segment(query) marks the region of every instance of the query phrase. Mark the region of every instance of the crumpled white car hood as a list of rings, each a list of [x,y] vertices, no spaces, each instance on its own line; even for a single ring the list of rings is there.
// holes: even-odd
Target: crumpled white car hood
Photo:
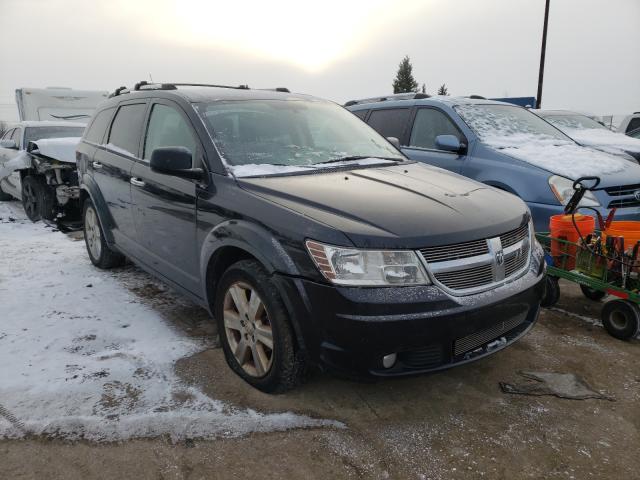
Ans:
[[[75,152],[77,146],[81,139],[80,137],[66,137],[62,138],[57,138],[43,139],[30,142],[29,150],[31,153],[43,155],[56,160],[69,163],[76,163]]]

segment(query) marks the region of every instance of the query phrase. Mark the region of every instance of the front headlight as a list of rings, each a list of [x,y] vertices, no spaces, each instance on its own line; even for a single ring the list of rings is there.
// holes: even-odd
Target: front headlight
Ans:
[[[554,175],[548,178],[548,182],[551,189],[557,199],[562,205],[566,206],[572,196],[576,192],[573,188],[573,181],[564,177]],[[578,206],[588,206],[599,207],[600,203],[591,191],[587,191]]]
[[[306,246],[315,264],[326,279],[335,284],[341,285],[364,286],[388,286],[425,285],[430,283],[423,267],[416,253],[412,251],[402,250],[398,251],[384,250],[379,251],[354,249],[323,244],[312,240],[306,240]]]

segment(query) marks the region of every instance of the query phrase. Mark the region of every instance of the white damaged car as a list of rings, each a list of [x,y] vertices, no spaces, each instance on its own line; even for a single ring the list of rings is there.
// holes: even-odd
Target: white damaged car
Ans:
[[[84,130],[85,124],[68,122],[24,121],[9,129],[0,140],[0,200],[9,200],[13,198],[21,200],[28,218],[35,222],[41,219],[52,221],[72,221],[79,217],[78,194],[78,183],[75,159],[75,149]]]

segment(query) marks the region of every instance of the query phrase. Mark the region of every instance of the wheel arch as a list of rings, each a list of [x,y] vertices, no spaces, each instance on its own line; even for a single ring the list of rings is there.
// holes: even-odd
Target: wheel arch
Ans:
[[[86,199],[90,199],[94,206],[104,233],[106,240],[108,244],[114,244],[114,238],[112,233],[112,229],[115,225],[113,219],[109,213],[108,206],[101,193],[98,186],[92,177],[85,174],[79,179],[80,195],[80,204],[82,209]]]

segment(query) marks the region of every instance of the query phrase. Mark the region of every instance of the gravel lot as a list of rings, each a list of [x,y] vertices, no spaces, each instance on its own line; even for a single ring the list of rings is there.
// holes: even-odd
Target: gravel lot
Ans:
[[[504,478],[588,479],[640,478],[640,370],[640,341],[622,342],[609,337],[597,323],[600,305],[585,299],[574,285],[562,284],[563,298],[556,309],[543,312],[535,329],[514,346],[479,362],[432,375],[367,384],[350,382],[315,373],[303,387],[283,396],[268,396],[250,388],[229,371],[215,340],[215,331],[205,312],[130,265],[114,272],[101,272],[88,266],[97,284],[112,282],[130,299],[113,311],[123,316],[139,307],[171,332],[170,339],[190,346],[169,365],[172,393],[187,392],[201,399],[199,404],[181,399],[162,404],[168,411],[183,414],[215,412],[215,417],[199,417],[203,423],[218,421],[216,429],[180,430],[169,422],[147,434],[117,435],[90,441],[71,436],[68,429],[60,436],[45,428],[36,429],[37,422],[26,415],[15,415],[13,420],[26,426],[23,434],[8,438],[10,419],[0,409],[0,430],[5,422],[5,438],[0,437],[0,470],[3,478],[91,479],[96,478],[184,479],[215,478],[407,478],[411,479]],[[615,400],[572,400],[549,396],[510,395],[502,393],[498,382],[522,383],[521,371],[573,373],[585,380],[593,389]],[[22,222],[17,204],[0,212],[0,300],[12,292],[5,273],[18,271],[25,266],[5,255],[7,223]],[[92,423],[112,427],[128,418],[125,410],[110,418],[111,409],[92,409]],[[90,295],[74,295],[75,310],[92,309],[95,301]],[[8,310],[0,304],[0,332],[8,329]],[[16,392],[0,384],[0,406]],[[114,379],[90,378],[88,385],[103,388]],[[45,409],[36,392],[30,400],[31,409]],[[137,414],[153,413],[153,395]],[[28,233],[44,226],[24,223],[19,227]],[[0,353],[8,351],[9,341],[0,334]],[[16,362],[4,368],[20,370],[22,357],[16,353]],[[46,261],[50,253],[45,249],[32,251]],[[26,301],[34,298],[22,289],[17,295]],[[152,371],[162,362],[152,359],[146,363]],[[62,240],[81,244],[70,235]],[[82,416],[77,416],[78,428],[82,429]],[[63,234],[49,232],[53,239]]]

